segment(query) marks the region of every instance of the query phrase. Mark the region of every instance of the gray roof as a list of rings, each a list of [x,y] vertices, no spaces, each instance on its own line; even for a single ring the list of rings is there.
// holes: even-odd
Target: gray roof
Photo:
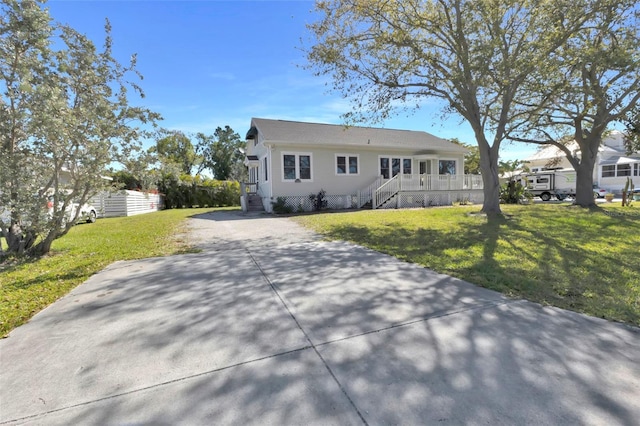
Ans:
[[[397,130],[381,128],[348,126],[328,124],[297,122],[293,121],[253,118],[250,133],[255,127],[264,139],[264,143],[272,143],[304,145],[320,145],[348,147],[364,147],[395,148],[419,150],[433,150],[464,153],[469,151],[464,147],[422,131]]]
[[[613,157],[603,158],[599,163],[599,165],[606,165],[625,164],[629,164],[640,161],[640,157],[630,156],[611,156]]]

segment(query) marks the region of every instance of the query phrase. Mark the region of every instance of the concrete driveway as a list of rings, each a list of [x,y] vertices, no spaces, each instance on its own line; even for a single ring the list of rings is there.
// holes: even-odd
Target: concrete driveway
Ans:
[[[638,425],[640,421],[640,329],[504,297],[499,294],[345,242],[326,242],[287,219],[219,212],[192,219],[190,237],[203,253],[114,263],[0,341],[0,424],[192,425],[201,424],[275,425],[424,424],[523,424]]]

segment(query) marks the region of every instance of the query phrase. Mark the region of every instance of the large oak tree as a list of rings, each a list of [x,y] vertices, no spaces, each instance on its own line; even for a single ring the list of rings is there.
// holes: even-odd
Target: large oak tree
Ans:
[[[576,204],[586,207],[595,205],[592,192],[593,176],[599,148],[611,125],[616,122],[628,124],[628,136],[627,141],[630,151],[639,147],[637,143],[633,147],[634,129],[638,122],[637,106],[640,101],[640,11],[636,0],[624,0],[610,3],[595,13],[582,30],[548,58],[545,65],[534,70],[525,86],[527,90],[518,101],[524,109],[538,108],[532,118],[511,132],[510,139],[558,147],[565,155],[576,172]]]
[[[383,119],[396,111],[399,105],[411,109],[418,106],[423,98],[439,98],[446,103],[446,112],[458,114],[469,123],[474,132],[480,155],[480,163],[484,184],[484,202],[482,210],[488,214],[500,213],[499,199],[498,156],[501,143],[505,140],[511,129],[529,120],[532,109],[518,108],[516,103],[529,76],[572,37],[578,34],[607,0],[524,0],[330,0],[317,2],[317,10],[323,17],[309,27],[317,41],[308,50],[309,65],[319,75],[332,76],[333,88],[352,100],[354,108],[346,117],[347,121],[361,121]]]

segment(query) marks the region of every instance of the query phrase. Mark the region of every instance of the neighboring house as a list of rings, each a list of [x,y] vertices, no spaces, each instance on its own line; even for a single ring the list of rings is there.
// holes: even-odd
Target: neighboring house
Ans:
[[[604,140],[599,150],[593,176],[594,184],[611,191],[622,191],[628,176],[631,177],[636,187],[640,187],[640,152],[636,152],[630,155],[626,155],[623,139],[624,135],[621,131],[612,131]],[[533,172],[551,168],[573,169],[571,165],[563,152],[556,147],[550,145],[541,149],[525,160],[529,168]],[[571,151],[578,151],[578,145],[574,142],[568,146]]]
[[[242,201],[244,210],[258,199],[265,211],[272,211],[272,203],[281,197],[294,210],[311,210],[313,206],[309,196],[325,190],[328,208],[384,208],[417,207],[448,204],[458,201],[482,202],[483,197],[481,176],[463,175],[465,148],[425,132],[311,123],[253,118],[247,136],[247,155],[245,163],[249,168],[249,183],[243,192],[253,194],[253,200],[245,194]]]

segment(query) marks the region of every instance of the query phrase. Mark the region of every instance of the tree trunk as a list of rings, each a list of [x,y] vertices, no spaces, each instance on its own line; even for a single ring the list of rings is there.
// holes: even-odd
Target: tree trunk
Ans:
[[[35,241],[36,237],[32,232],[27,231],[24,236],[21,228],[16,222],[9,227],[8,232],[3,232],[3,236],[4,236],[8,247],[7,252],[18,255],[22,255],[32,247]]]
[[[40,256],[50,253],[52,243],[56,238],[60,234],[52,231],[47,234],[45,238],[41,240],[38,244],[35,245],[31,251],[31,253],[35,255]]]
[[[480,157],[480,167],[483,180],[483,191],[484,197],[482,211],[488,215],[496,215],[501,214],[500,201],[500,186],[498,168],[498,150],[496,145],[500,145],[495,143],[493,148],[485,141],[478,140],[479,153]]]
[[[582,157],[578,165],[573,164],[576,171],[576,196],[574,204],[585,208],[594,207],[596,204],[594,200],[593,189],[593,172],[596,160],[595,156],[590,154],[591,150],[583,148],[581,149]]]

